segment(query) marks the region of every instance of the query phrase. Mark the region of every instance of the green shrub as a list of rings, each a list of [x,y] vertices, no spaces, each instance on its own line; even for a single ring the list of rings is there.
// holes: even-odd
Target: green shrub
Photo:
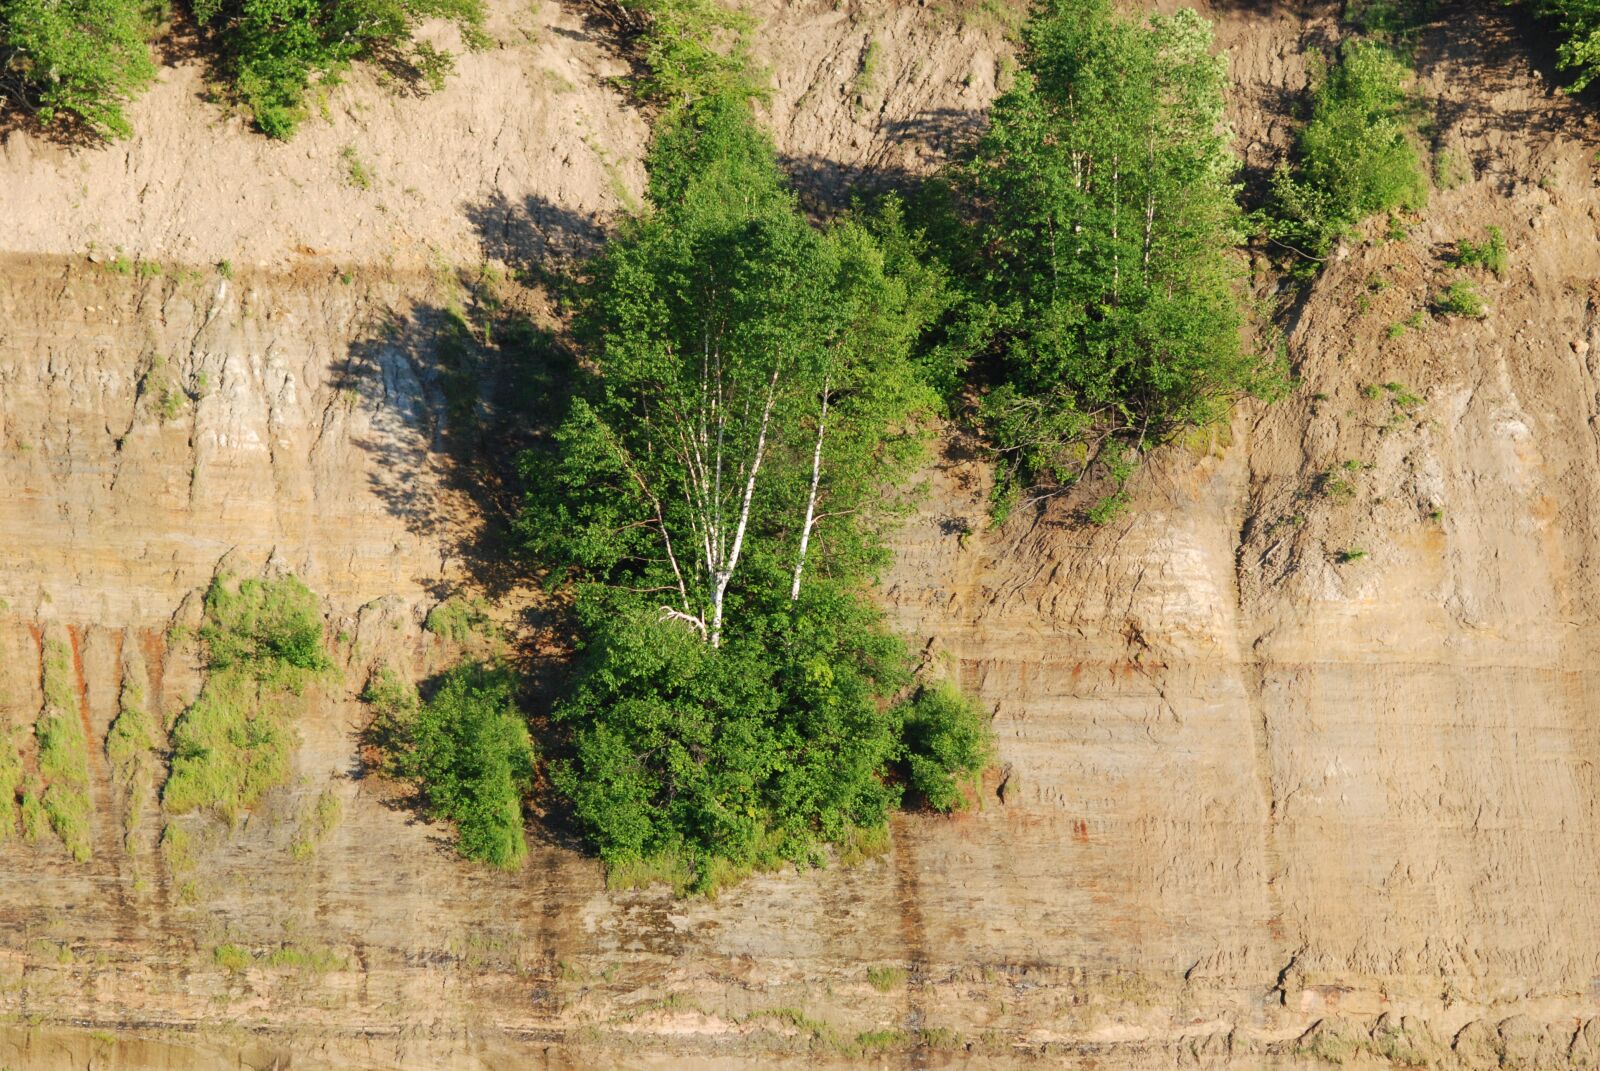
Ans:
[[[870,966],[865,974],[870,985],[879,992],[888,992],[901,986],[905,983],[907,976],[906,969],[895,966]]]
[[[250,950],[241,946],[229,943],[213,947],[213,962],[219,967],[231,973],[240,973],[252,966],[255,958]]]
[[[1238,265],[1228,252],[1240,239],[1234,180],[1238,168],[1225,118],[1226,62],[1213,54],[1211,26],[1192,11],[1137,17],[1118,15],[1106,0],[1038,5],[1023,33],[1021,68],[1012,87],[994,103],[974,161],[956,175],[959,225],[946,227],[953,260],[969,294],[947,332],[970,346],[979,381],[993,385],[981,397],[978,419],[1000,462],[994,504],[996,518],[1031,491],[1039,498],[1081,479],[1089,470],[1221,417],[1240,394],[1274,395],[1284,386],[1281,363],[1243,345]]]
[[[294,739],[293,724],[304,704],[301,695],[305,686],[331,666],[323,648],[324,628],[316,597],[294,576],[270,581],[242,580],[218,576],[205,598],[205,621],[200,634],[206,645],[208,677],[196,701],[178,718],[172,733],[173,753],[171,771],[162,792],[162,804],[171,813],[177,814],[210,807],[232,824],[266,792],[287,780]]]
[[[34,729],[38,742],[38,769],[45,786],[42,803],[50,825],[76,861],[85,861],[91,856],[91,829],[92,806],[89,796],[88,743],[79,710],[79,702],[70,655],[60,641],[50,640],[45,643],[44,670],[44,707]]]
[[[908,785],[937,811],[961,810],[968,802],[962,786],[973,784],[991,758],[991,744],[986,720],[974,702],[946,681],[922,688],[905,712],[904,757]]]
[[[363,191],[371,190],[372,177],[369,169],[359,155],[354,144],[343,147],[340,155],[344,168],[346,181],[351,187]]]
[[[1453,262],[1458,267],[1481,267],[1500,277],[1504,276],[1508,267],[1508,250],[1501,228],[1491,225],[1487,230],[1487,236],[1483,242],[1474,242],[1464,239],[1457,242]]]
[[[314,82],[332,80],[352,61],[375,59],[413,70],[420,81],[434,83],[441,75],[441,53],[415,44],[412,34],[419,20],[437,17],[456,22],[470,47],[481,47],[487,42],[482,32],[483,12],[481,0],[193,0],[192,9],[197,22],[216,36],[220,51],[220,64],[238,98],[250,108],[259,130],[275,138],[288,138],[305,117],[304,97]]]
[[[130,0],[6,0],[0,7],[0,97],[8,97],[13,105],[30,110],[46,125],[74,119],[90,131],[103,137],[123,137],[132,132],[122,108],[154,79],[156,72],[146,39],[150,29],[146,5]]]
[[[1459,279],[1452,282],[1433,302],[1434,308],[1439,314],[1472,318],[1481,318],[1487,315],[1487,306],[1477,289],[1476,284],[1467,279]]]
[[[1313,77],[1311,116],[1296,138],[1294,168],[1282,164],[1273,175],[1268,233],[1276,242],[1320,259],[1336,240],[1371,215],[1396,209],[1417,210],[1426,202],[1427,180],[1407,121],[1406,65],[1389,50],[1373,42],[1356,40],[1344,46],[1337,64]]]
[[[749,15],[715,0],[622,0],[622,7],[643,14],[647,24],[643,39],[643,59],[647,75],[635,83],[643,96],[679,108],[687,108],[704,99],[721,96],[746,99],[763,93],[765,74],[755,68],[750,57],[751,36],[755,23]]]
[[[469,662],[457,666],[443,674],[432,697],[414,708],[402,688],[385,682],[367,694],[405,717],[404,723],[391,713],[396,722],[392,768],[396,774],[414,779],[423,791],[431,814],[457,824],[460,854],[510,870],[519,866],[527,854],[521,803],[532,782],[534,754],[527,727],[515,703],[516,678],[504,665]]]

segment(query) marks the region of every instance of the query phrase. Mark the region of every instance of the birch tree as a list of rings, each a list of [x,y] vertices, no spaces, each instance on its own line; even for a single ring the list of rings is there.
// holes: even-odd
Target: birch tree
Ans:
[[[817,228],[802,216],[745,101],[715,96],[677,108],[662,122],[650,156],[649,210],[621,230],[598,261],[582,297],[576,332],[588,362],[567,420],[523,468],[530,492],[521,528],[531,551],[573,594],[579,660],[553,720],[570,732],[569,758],[553,763],[553,780],[606,862],[705,888],[744,867],[819,861],[818,846],[877,831],[900,794],[894,771],[907,755],[899,697],[908,683],[909,658],[865,593],[873,571],[886,558],[880,535],[923,448],[925,414],[935,401],[911,355],[921,328],[943,308],[942,276],[921,264],[895,204],[862,221]],[[982,750],[929,751],[922,734],[917,753],[958,779],[971,777]],[[981,735],[981,720],[959,704],[953,710]],[[948,810],[960,796],[943,791],[929,803]]]
[[[1229,249],[1238,241],[1231,134],[1224,121],[1225,62],[1212,54],[1210,26],[1190,10],[1142,19],[1117,16],[1107,0],[1054,0],[1039,7],[1025,30],[1022,68],[1012,89],[997,100],[975,160],[963,177],[975,223],[966,268],[975,293],[968,320],[977,323],[993,388],[983,402],[981,418],[1002,459],[1001,491],[1042,486],[1046,495],[1082,477],[1099,460],[1141,450],[1181,427],[1212,418],[1231,396],[1263,386],[1263,362],[1242,345],[1239,301]]]

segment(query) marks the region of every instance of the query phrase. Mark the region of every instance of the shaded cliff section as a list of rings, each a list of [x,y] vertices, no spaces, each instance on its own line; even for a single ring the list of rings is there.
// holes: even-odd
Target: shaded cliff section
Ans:
[[[1401,239],[1349,242],[1285,316],[1300,386],[1290,399],[1164,452],[1139,479],[1131,514],[1104,530],[1080,525],[1069,501],[984,531],[985,472],[972,443],[950,436],[884,586],[884,604],[924,656],[949,668],[993,710],[1000,757],[979,810],[953,819],[897,818],[890,854],[852,868],[754,878],[711,903],[605,889],[597,865],[535,822],[530,863],[511,877],[468,866],[360,759],[361,685],[380,659],[425,677],[454,655],[422,626],[428,609],[456,590],[487,590],[514,626],[532,597],[485,569],[485,527],[496,513],[459,471],[462,391],[438,344],[453,307],[473,312],[473,290],[425,254],[386,265],[374,250],[411,227],[458,265],[485,257],[524,267],[585,242],[638,176],[639,125],[625,109],[577,162],[499,175],[493,153],[459,159],[473,180],[392,234],[375,207],[367,230],[309,212],[295,224],[305,245],[222,269],[223,243],[185,260],[162,237],[227,235],[228,207],[197,199],[168,219],[150,203],[117,226],[128,259],[70,229],[18,241],[0,273],[0,706],[31,770],[47,642],[65,645],[91,749],[93,859],[77,864],[49,840],[0,846],[0,1066],[61,1067],[907,1066],[1312,1067],[1331,1060],[1453,1067],[1600,1064],[1597,781],[1596,481],[1600,481],[1600,250],[1592,120],[1552,91],[1507,14],[1486,2],[1426,31],[1417,52],[1433,148],[1466,168]],[[323,598],[342,673],[311,693],[289,788],[201,850],[192,889],[180,888],[163,864],[153,795],[133,824],[102,749],[131,679],[165,724],[197,693],[199,594],[219,570],[294,572]],[[969,127],[1003,75],[1005,21],[990,7],[804,3],[766,9],[778,139],[819,204],[858,173],[889,181],[935,162],[939,131]],[[1252,173],[1282,152],[1308,46],[1338,35],[1326,5],[1213,5],[1240,86],[1233,113]],[[1494,224],[1510,242],[1510,272],[1479,279],[1492,311],[1482,322],[1434,318],[1425,306],[1451,278],[1450,244]],[[604,26],[544,8],[537,57],[601,55]],[[73,161],[30,146],[25,168],[44,196],[70,203]],[[470,64],[431,108],[466,108],[473,92],[514,94]],[[309,854],[294,851],[308,811],[331,791],[342,815]],[[315,153],[259,164],[315,186]],[[170,132],[195,157],[232,131]],[[859,60],[876,40],[881,81],[863,88]],[[538,293],[507,285],[536,321],[548,313]],[[515,42],[482,62],[523,70]],[[471,350],[492,382],[498,346]],[[119,167],[139,177],[139,142]]]

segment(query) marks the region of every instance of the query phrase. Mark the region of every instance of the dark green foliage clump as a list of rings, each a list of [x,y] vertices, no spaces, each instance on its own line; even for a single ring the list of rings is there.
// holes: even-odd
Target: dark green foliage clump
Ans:
[[[1211,27],[1191,11],[1139,20],[1116,15],[1107,1],[1041,3],[1023,32],[1022,67],[1012,88],[997,100],[974,162],[957,180],[957,191],[972,217],[956,259],[971,294],[952,333],[977,351],[979,376],[993,383],[981,402],[980,422],[1002,461],[994,510],[1002,517],[1025,489],[1067,486],[1110,458],[1137,454],[1181,428],[1217,419],[1239,393],[1270,393],[1281,379],[1274,363],[1244,346],[1236,263],[1227,251],[1239,241],[1234,158],[1224,117],[1225,61],[1211,54]]]
[[[122,108],[152,82],[156,71],[146,39],[150,29],[144,5],[126,0],[0,0],[0,98],[8,98],[12,104],[32,111],[44,125],[75,120],[91,133],[108,137],[123,137],[132,132]]]
[[[219,575],[207,592],[201,637],[206,646],[208,676],[198,698],[178,719],[172,733],[173,754],[171,770],[162,792],[163,808],[174,814],[210,808],[231,823],[267,791],[286,781],[303,689],[331,665],[324,649],[324,626],[316,597],[296,578],[236,581]]]
[[[423,83],[437,85],[451,67],[450,57],[428,45],[413,42],[415,24],[430,17],[448,19],[459,25],[470,47],[483,44],[481,0],[193,0],[194,19],[217,36],[222,66],[240,100],[250,108],[259,130],[275,138],[288,138],[305,116],[305,94],[317,80],[334,77],[353,60],[379,60],[412,70]]]
[[[827,585],[810,585],[797,606],[711,647],[693,632],[641,609],[626,617],[598,610],[590,618],[577,684],[556,715],[573,729],[574,757],[555,768],[555,784],[567,795],[604,860],[616,866],[664,857],[681,861],[702,890],[713,886],[720,862],[736,872],[775,866],[784,860],[819,863],[818,843],[845,841],[855,828],[879,827],[900,793],[884,779],[899,749],[899,713],[884,700],[906,681],[904,650],[866,601]]]
[[[906,709],[904,733],[908,785],[937,810],[948,811],[960,809],[967,803],[961,788],[973,781],[988,764],[991,753],[991,741],[982,714],[972,701],[946,681],[922,689]]]
[[[1274,173],[1268,231],[1274,242],[1314,258],[1323,257],[1335,241],[1371,215],[1398,209],[1417,210],[1427,201],[1427,178],[1407,120],[1406,65],[1392,52],[1376,42],[1357,40],[1345,45],[1337,62],[1314,77],[1310,118],[1297,137],[1294,167],[1282,166]]]
[[[432,815],[456,823],[458,851],[466,858],[483,861],[507,870],[520,866],[527,852],[522,819],[522,799],[531,787],[534,757],[532,742],[515,702],[516,678],[506,666],[473,662],[459,665],[443,674],[432,697],[419,705],[414,692],[392,674],[379,674],[365,695],[377,708],[391,753],[391,773],[417,781]]]

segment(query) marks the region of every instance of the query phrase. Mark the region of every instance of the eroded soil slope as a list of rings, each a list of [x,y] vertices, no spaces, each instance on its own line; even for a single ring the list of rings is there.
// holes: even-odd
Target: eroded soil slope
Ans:
[[[92,861],[7,839],[0,907],[0,1063],[27,1068],[765,1066],[1314,1066],[1322,1060],[1471,1067],[1600,1065],[1600,815],[1599,581],[1600,247],[1593,122],[1552,90],[1505,12],[1469,2],[1424,34],[1417,57],[1437,147],[1460,174],[1402,239],[1351,242],[1285,315],[1300,387],[1273,408],[1245,407],[1220,434],[1166,450],[1137,481],[1134,511],[1104,530],[1076,523],[1072,501],[982,531],[985,470],[958,435],[947,443],[883,592],[892,614],[928,658],[947,660],[993,711],[1001,759],[974,814],[898,819],[888,856],[850,868],[755,878],[710,902],[605,890],[597,864],[534,826],[530,863],[514,877],[465,866],[359,758],[360,686],[380,658],[425,675],[454,655],[421,621],[447,593],[485,586],[515,622],[520,597],[477,556],[487,508],[451,462],[456,367],[435,346],[442,311],[473,301],[454,270],[500,259],[514,268],[582,246],[638,190],[646,120],[603,80],[626,66],[582,9],[497,7],[501,48],[468,59],[438,97],[397,101],[357,79],[288,147],[263,143],[195,97],[200,70],[180,63],[134,112],[139,138],[103,151],[70,153],[14,131],[0,160],[0,422],[0,707],[31,755],[47,645],[62,644],[97,756],[128,679],[170,720],[195,693],[197,596],[217,571],[292,570],[326,600],[342,673],[308,694],[292,788],[203,848],[184,882],[162,865],[154,799],[137,816],[96,757]],[[885,181],[927,169],[976,118],[1006,71],[1003,5],[764,4],[774,129],[802,184],[824,204],[861,173]],[[1282,150],[1308,47],[1338,34],[1325,5],[1224,4],[1211,8],[1239,83],[1233,114],[1252,177]],[[1493,311],[1481,322],[1432,317],[1425,306],[1453,276],[1444,254],[1493,223],[1507,234],[1510,271],[1480,280]],[[292,849],[310,806],[327,792],[342,816],[310,853]],[[340,161],[350,143],[376,182],[357,190]],[[241,962],[219,946],[298,954]]]

